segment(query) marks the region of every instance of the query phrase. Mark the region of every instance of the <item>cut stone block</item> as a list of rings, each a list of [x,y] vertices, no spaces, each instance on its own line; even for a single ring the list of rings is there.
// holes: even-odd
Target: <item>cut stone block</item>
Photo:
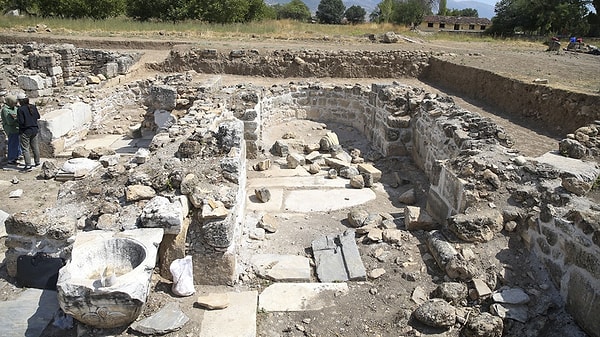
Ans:
[[[160,335],[179,330],[190,320],[181,310],[178,303],[173,302],[166,305],[153,315],[131,325],[131,328],[136,331],[150,335]]]
[[[230,302],[228,307],[221,310],[217,310],[205,311],[203,316],[202,325],[199,337],[229,337],[233,336],[242,337],[256,337],[256,323],[257,303],[258,293],[255,291],[236,293],[232,292],[228,293]]]
[[[285,312],[290,311],[307,311],[320,310],[324,308],[335,306],[335,298],[340,295],[346,295],[349,291],[347,283],[276,283],[266,288],[259,296],[259,310],[263,311],[272,312],[281,311]]]
[[[429,214],[423,209],[419,207],[410,206],[406,206],[404,211],[405,217],[405,226],[407,230],[430,230],[437,229],[439,226]]]
[[[358,165],[358,169],[360,173],[363,173],[368,175],[372,177],[373,184],[374,183],[376,183],[380,181],[382,176],[382,172],[378,169],[373,166],[373,165],[365,163],[363,163]]]
[[[27,289],[16,299],[11,301],[0,302],[0,336],[7,337],[39,337],[52,320],[59,307],[56,292],[51,290]]]
[[[311,273],[310,263],[308,258],[302,256],[292,255],[260,254],[252,256],[251,262],[259,276],[273,281],[282,282],[309,282]]]
[[[361,259],[355,240],[355,230],[346,230],[342,235],[327,235],[313,241],[312,248],[315,259],[317,275],[321,282],[336,282],[352,280],[366,280],[366,270]]]

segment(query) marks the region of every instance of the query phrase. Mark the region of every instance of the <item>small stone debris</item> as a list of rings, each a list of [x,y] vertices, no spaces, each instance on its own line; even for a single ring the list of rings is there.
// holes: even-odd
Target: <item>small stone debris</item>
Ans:
[[[279,224],[276,218],[270,214],[266,214],[261,217],[261,218],[257,224],[258,229],[259,228],[263,228],[267,233],[274,233],[278,230]]]
[[[365,187],[365,183],[364,179],[362,175],[355,175],[357,176],[353,176],[350,180],[350,186],[356,189],[362,189]]]
[[[416,230],[433,230],[438,228],[439,226],[427,212],[426,210],[419,207],[411,206],[406,206],[404,209],[405,221],[405,225],[406,229],[411,231]]]
[[[449,327],[454,325],[456,320],[456,309],[447,302],[441,299],[430,299],[419,306],[413,313],[414,317],[421,322],[427,325],[435,327]]]
[[[265,187],[260,188],[256,189],[255,190],[255,194],[258,200],[263,203],[267,203],[271,198],[271,195],[270,190]]]
[[[495,303],[491,305],[490,310],[492,313],[503,319],[507,318],[515,320],[522,323],[526,323],[528,319],[528,307],[525,305],[505,304],[501,303]]]
[[[169,303],[155,314],[147,318],[132,324],[131,328],[136,331],[148,335],[160,335],[179,330],[190,320],[181,310],[178,303]]]
[[[398,197],[398,201],[403,204],[408,205],[413,205],[416,201],[416,197],[414,189],[409,189],[409,190],[405,192]]]
[[[311,163],[308,168],[308,172],[311,174],[315,174],[319,173],[321,168],[319,164],[317,163]]]
[[[548,84],[550,80],[541,78],[537,78],[533,80],[533,83],[538,84]]]
[[[386,270],[382,268],[378,268],[371,270],[368,274],[369,278],[372,279],[377,279],[384,275],[386,272]]]
[[[16,189],[18,190],[14,190],[9,193],[9,198],[20,198],[23,194],[23,189]]]
[[[270,159],[267,159],[260,161],[253,165],[253,170],[256,171],[265,171],[270,169],[271,167],[271,161]]]
[[[423,304],[424,303],[428,300],[428,296],[424,288],[417,286],[413,291],[411,298],[413,302],[414,302],[419,305]]]
[[[501,337],[503,333],[504,326],[501,318],[492,315],[489,313],[485,312],[478,315],[477,314],[469,316],[467,323],[462,331],[465,337]]]
[[[524,304],[529,303],[530,299],[529,295],[519,288],[512,288],[508,289],[505,289],[498,292],[493,293],[492,298],[494,302],[509,304]]]
[[[210,293],[210,294],[198,297],[195,303],[200,307],[205,309],[212,310],[220,310],[228,307],[230,303],[229,294],[225,293]]]
[[[265,240],[266,236],[266,233],[264,229],[262,228],[254,228],[249,231],[249,237],[250,239],[260,241]]]
[[[327,173],[327,178],[332,179],[333,179],[337,178],[338,174],[337,170],[334,169],[330,169]]]
[[[492,291],[489,287],[484,281],[480,279],[475,278],[472,280],[474,288],[478,297],[479,298],[491,295]]]
[[[15,176],[11,179],[11,183],[13,184],[17,184],[21,181]]]
[[[462,283],[454,282],[445,282],[441,284],[434,290],[433,295],[434,297],[443,299],[453,304],[458,304],[462,301],[466,299],[468,295],[468,289],[466,285]]]

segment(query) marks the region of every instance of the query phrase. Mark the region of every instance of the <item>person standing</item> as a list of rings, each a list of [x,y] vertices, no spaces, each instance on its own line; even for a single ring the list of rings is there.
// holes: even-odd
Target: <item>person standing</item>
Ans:
[[[2,125],[8,139],[8,153],[7,157],[9,165],[17,165],[18,158],[21,154],[21,149],[19,135],[19,126],[17,118],[17,98],[13,95],[9,95],[5,97],[5,104],[2,108],[0,113],[2,121]]]
[[[34,165],[36,166],[40,165],[39,144],[38,130],[39,132],[38,122],[40,115],[36,106],[29,103],[29,99],[25,94],[21,93],[17,97],[20,105],[17,111],[17,116],[19,127],[20,143],[25,161],[25,165],[24,170],[30,170],[34,167],[31,164],[31,156],[33,153]]]

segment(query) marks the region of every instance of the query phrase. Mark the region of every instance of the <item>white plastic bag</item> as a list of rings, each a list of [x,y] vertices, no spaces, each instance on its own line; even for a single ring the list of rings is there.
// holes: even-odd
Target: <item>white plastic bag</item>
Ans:
[[[172,291],[175,295],[182,296],[189,296],[194,295],[195,291],[193,279],[193,270],[192,257],[188,255],[184,258],[175,260],[171,263],[170,267],[170,271],[172,275],[173,280]]]

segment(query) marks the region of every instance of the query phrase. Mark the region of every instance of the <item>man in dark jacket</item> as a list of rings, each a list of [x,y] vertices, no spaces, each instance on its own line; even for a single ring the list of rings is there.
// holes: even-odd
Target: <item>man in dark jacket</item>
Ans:
[[[24,170],[30,170],[33,168],[31,164],[31,153],[33,153],[35,166],[40,165],[39,145],[38,136],[39,129],[38,124],[38,120],[40,119],[40,115],[35,105],[29,103],[29,99],[26,95],[21,93],[17,96],[20,106],[17,111],[17,117],[19,126],[20,142],[25,162]]]

